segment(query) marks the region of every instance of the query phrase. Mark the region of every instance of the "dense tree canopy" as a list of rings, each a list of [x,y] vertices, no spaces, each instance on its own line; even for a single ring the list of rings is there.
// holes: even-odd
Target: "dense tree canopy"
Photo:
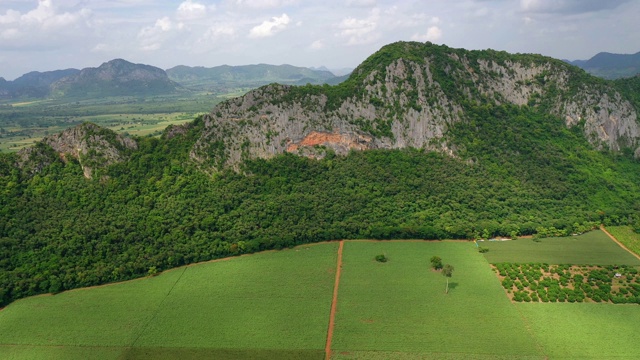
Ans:
[[[354,152],[345,157],[329,156],[319,161],[288,154],[269,160],[246,161],[241,172],[227,170],[210,176],[189,160],[189,151],[202,130],[202,119],[196,119],[187,134],[171,138],[138,138],[139,149],[128,160],[95,172],[94,179],[85,179],[78,161],[58,161],[32,176],[13,166],[15,155],[1,154],[0,160],[0,306],[25,296],[146,276],[151,269],[160,271],[185,264],[266,249],[276,249],[304,243],[347,238],[419,238],[423,239],[472,238],[484,233],[495,235],[531,234],[542,228],[573,230],[586,224],[634,222],[639,206],[640,164],[629,155],[595,151],[585,140],[580,128],[568,129],[557,119],[525,107],[487,105],[474,108],[467,120],[451,127],[449,143],[458,150],[455,156],[415,149]]]

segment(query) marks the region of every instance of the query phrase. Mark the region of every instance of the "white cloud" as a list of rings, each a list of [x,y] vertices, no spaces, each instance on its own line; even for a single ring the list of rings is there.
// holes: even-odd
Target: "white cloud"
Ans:
[[[299,2],[296,0],[234,0],[234,2],[237,6],[256,9],[260,9],[277,8],[296,4]]]
[[[441,38],[442,34],[442,30],[437,26],[432,26],[427,29],[427,32],[424,34],[415,34],[412,36],[412,40],[417,41],[425,42],[428,41],[435,42],[439,40]]]
[[[310,49],[315,50],[320,50],[324,48],[325,48],[325,44],[323,40],[315,40],[309,47]]]
[[[185,27],[183,23],[173,23],[169,17],[164,17],[157,20],[154,25],[143,28],[138,34],[138,38],[140,41],[141,49],[147,51],[158,50],[161,46],[163,42],[167,40],[173,31],[177,30],[181,30]]]
[[[234,26],[230,24],[218,24],[210,27],[203,35],[203,39],[208,39],[213,40],[222,37],[233,37],[236,33]]]
[[[249,37],[252,38],[257,38],[268,37],[273,35],[285,29],[291,20],[287,14],[283,14],[279,17],[273,17],[270,22],[269,20],[265,21],[261,24],[254,27],[250,30]]]
[[[356,7],[373,7],[377,5],[377,0],[347,0],[347,6]]]
[[[342,20],[338,26],[340,30],[338,34],[339,36],[347,39],[347,45],[358,45],[371,43],[377,40],[380,36],[376,31],[380,18],[380,12],[377,8],[372,10],[370,15],[366,18],[360,19],[350,17]]]
[[[180,4],[177,10],[177,18],[181,20],[191,20],[203,18],[207,16],[207,12],[208,10],[206,5],[200,3],[194,2],[191,0],[186,0]],[[211,8],[214,9],[215,7]]]

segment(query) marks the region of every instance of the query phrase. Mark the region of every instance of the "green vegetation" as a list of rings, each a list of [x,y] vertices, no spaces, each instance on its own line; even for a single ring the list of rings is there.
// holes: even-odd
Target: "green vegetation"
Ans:
[[[22,100],[0,102],[0,151],[5,152],[18,150],[26,146],[31,146],[45,136],[56,134],[68,128],[87,122],[91,122],[119,133],[135,136],[159,136],[166,127],[172,124],[180,124],[193,120],[196,114],[209,112],[216,104],[225,98],[204,93],[155,96],[145,98],[137,97],[103,97],[96,99],[69,98],[26,101]]]
[[[434,270],[439,270],[443,268],[442,260],[439,256],[435,255],[433,256],[430,258],[431,266]]]
[[[538,263],[523,264],[511,263],[497,263],[494,268],[501,278],[503,286],[512,297],[514,301],[521,302],[578,302],[591,301],[595,302],[632,303],[640,304],[640,278],[637,268],[624,265],[618,266],[614,265],[602,266],[551,265]]]
[[[523,238],[509,241],[485,241],[482,246],[491,250],[484,255],[489,262],[494,264],[503,262],[522,263],[573,264],[586,265],[621,265],[640,266],[640,260],[621,248],[599,229],[582,235],[558,238],[546,238],[537,242],[532,239]]]
[[[19,300],[0,311],[0,358],[13,360],[34,359],[186,359],[323,359],[333,287],[338,243],[328,243],[245,256],[180,268],[140,280]],[[332,347],[332,359],[496,359],[635,358],[640,356],[634,331],[640,318],[636,307],[610,304],[534,302],[512,303],[484,258],[471,242],[383,241],[345,241]],[[559,276],[558,284],[576,282],[584,271],[583,284],[593,277],[596,291],[606,285],[599,275],[609,276],[612,266],[600,268],[559,265],[498,263],[497,271],[505,274],[544,287],[545,277]],[[436,254],[455,264],[455,280],[449,283],[449,295],[442,292],[442,275],[423,265]],[[638,273],[635,267],[621,266],[615,269],[624,276],[609,283],[614,292],[622,292],[624,286],[637,291]],[[372,259],[381,253],[395,260],[382,266]],[[532,277],[537,270],[544,274],[537,283]],[[553,284],[544,296],[553,296]],[[629,274],[636,280],[628,282]]]
[[[526,320],[548,359],[635,359],[640,357],[640,349],[637,345],[637,336],[634,330],[640,322],[640,312],[636,306],[623,306],[604,304],[572,303],[543,304],[528,303],[514,304],[518,310]]]
[[[343,253],[343,265],[339,291],[335,330],[332,348],[337,358],[347,358],[370,359],[386,358],[390,352],[397,353],[394,358],[429,357],[460,359],[478,356],[514,358],[543,357],[537,348],[521,317],[505,295],[497,279],[482,256],[475,251],[473,244],[464,242],[369,242],[345,242]],[[424,263],[436,254],[457,266],[455,280],[451,282],[449,294],[445,294],[441,274],[433,271]],[[372,261],[372,257],[382,251],[394,260],[380,267]],[[496,339],[500,339],[500,346],[495,345]]]
[[[375,258],[376,261],[381,262],[383,263],[388,261],[388,258],[383,254],[378,254],[380,255],[376,255]]]
[[[636,254],[640,254],[640,234],[633,227],[629,226],[610,226],[606,228],[614,237],[630,250]]]
[[[0,358],[28,359],[42,356],[47,358],[82,357],[93,350],[92,359],[121,359],[117,355],[125,354],[124,358],[189,358],[213,357],[218,358],[322,358],[326,335],[326,322],[329,312],[333,285],[337,243],[314,246],[304,246],[276,253],[266,253],[173,270],[151,278],[90,289],[71,291],[52,296],[33,297],[16,302],[0,312]]]

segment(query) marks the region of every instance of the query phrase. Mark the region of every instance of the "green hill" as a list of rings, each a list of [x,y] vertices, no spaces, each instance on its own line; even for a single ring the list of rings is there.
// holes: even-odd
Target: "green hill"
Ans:
[[[161,138],[124,139],[109,130],[83,125],[16,154],[0,154],[0,305],[27,296],[141,277],[151,269],[164,270],[199,261],[326,240],[370,238],[383,239],[412,238],[426,239],[469,238],[488,235],[569,234],[604,224],[634,224],[640,209],[640,166],[634,154],[638,144],[637,111],[633,86],[627,87],[593,77],[579,69],[559,61],[538,56],[455,49],[430,44],[398,43],[384,47],[359,66],[347,81],[337,86],[307,86],[269,85],[217,105],[211,113],[183,126],[168,127]]]

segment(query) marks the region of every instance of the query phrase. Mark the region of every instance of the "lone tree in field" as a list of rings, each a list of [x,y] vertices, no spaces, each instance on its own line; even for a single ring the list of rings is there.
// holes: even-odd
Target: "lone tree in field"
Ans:
[[[446,277],[447,282],[446,283],[446,288],[445,293],[448,294],[449,286],[449,278],[452,277],[452,274],[454,270],[454,268],[452,265],[448,264],[447,264],[442,267],[442,275]]]
[[[442,269],[443,265],[442,264],[442,259],[438,256],[433,256],[430,260],[432,268],[435,270],[439,270]]]

